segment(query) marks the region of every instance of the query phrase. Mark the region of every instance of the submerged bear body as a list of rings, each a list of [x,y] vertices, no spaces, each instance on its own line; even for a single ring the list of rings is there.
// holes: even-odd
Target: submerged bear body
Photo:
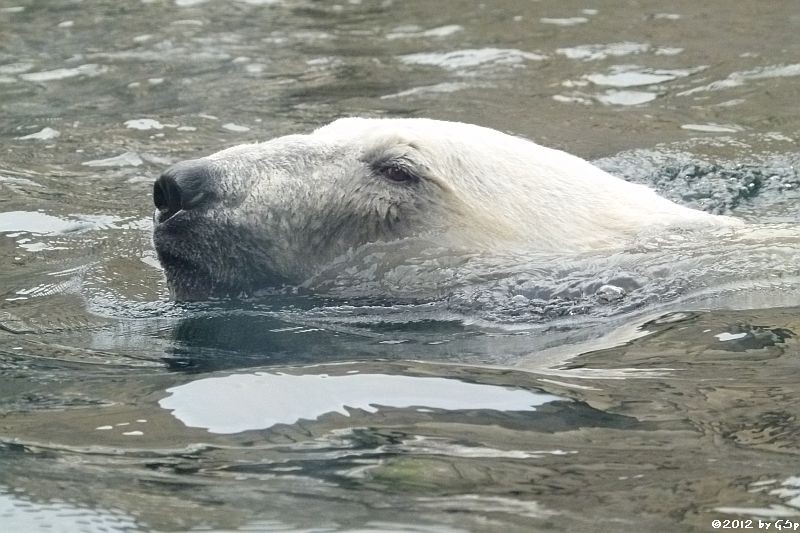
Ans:
[[[577,157],[481,126],[424,119],[350,119],[338,120],[307,135],[291,135],[256,144],[233,147],[201,159],[183,162],[168,169],[156,182],[154,244],[175,298],[194,299],[215,295],[235,295],[281,284],[306,284],[329,265],[367,245],[415,240],[436,247],[483,254],[516,248],[546,253],[584,253],[622,248],[644,232],[677,227],[695,228],[737,225],[737,220],[689,209],[662,198],[649,188],[619,179]]]

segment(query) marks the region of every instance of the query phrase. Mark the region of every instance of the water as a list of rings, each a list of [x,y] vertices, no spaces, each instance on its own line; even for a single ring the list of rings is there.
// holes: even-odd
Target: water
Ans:
[[[800,520],[798,324],[798,99],[800,10],[794,2],[672,3],[505,1],[486,3],[351,0],[340,4],[293,0],[74,2],[44,3],[19,1],[0,3],[0,450],[0,523],[6,531],[254,530],[267,531],[710,531],[712,519]],[[283,291],[239,302],[171,304],[150,243],[152,179],[167,165],[236,144],[304,131],[344,115],[419,116],[480,123],[580,155],[629,180],[649,184],[678,202],[750,221],[745,239],[719,234],[701,246],[685,235],[652,238],[603,261],[544,257],[407,258],[415,268],[454,268],[456,289],[431,302],[408,294],[391,301],[374,297],[382,287],[328,294]],[[348,287],[364,287],[372,257],[365,253]]]

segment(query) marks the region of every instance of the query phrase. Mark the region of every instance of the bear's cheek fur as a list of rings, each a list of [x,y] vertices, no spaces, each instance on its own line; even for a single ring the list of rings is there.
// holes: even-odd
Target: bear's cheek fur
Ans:
[[[384,182],[374,176],[360,177],[346,176],[342,182],[308,187],[308,182],[300,185],[293,194],[286,193],[274,194],[267,189],[255,191],[245,204],[239,206],[230,214],[226,241],[235,243],[237,249],[229,255],[239,258],[246,257],[257,263],[262,271],[271,271],[276,275],[297,283],[316,273],[315,269],[367,243],[392,241],[404,238],[445,232],[448,228],[450,213],[436,196],[441,190],[427,190],[425,184],[407,185]]]
[[[261,253],[265,246],[256,240],[254,233],[241,231],[241,226],[220,210],[190,216],[178,217],[167,226],[157,228],[153,237],[155,246],[170,286],[184,291],[202,293],[227,293],[230,286],[245,287],[265,281],[262,276],[265,271],[264,258]],[[191,299],[191,293],[177,296],[181,299]]]
[[[431,183],[395,183],[372,171],[353,154],[347,153],[334,158],[329,157],[316,168],[303,164],[300,172],[286,168],[275,155],[258,158],[258,164],[241,160],[241,154],[216,158],[221,190],[234,186],[237,195],[221,194],[221,202],[210,209],[189,213],[179,226],[157,229],[155,234],[156,248],[164,252],[162,259],[170,286],[198,292],[223,293],[229,287],[234,290],[303,282],[332,260],[367,243],[391,241],[408,237],[446,233],[458,218],[453,216],[453,200],[451,193]],[[177,295],[179,299],[190,299],[188,295]]]

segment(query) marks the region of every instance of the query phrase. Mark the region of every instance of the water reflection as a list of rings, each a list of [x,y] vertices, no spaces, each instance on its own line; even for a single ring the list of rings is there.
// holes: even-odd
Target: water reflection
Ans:
[[[67,533],[94,533],[121,532],[139,528],[136,518],[121,511],[76,506],[62,501],[33,501],[25,499],[24,491],[15,494],[0,485],[0,523],[5,531],[14,532],[57,531]]]
[[[354,374],[341,376],[317,375],[297,375],[259,372],[201,379],[167,390],[171,395],[159,402],[161,407],[172,411],[174,416],[188,426],[205,428],[212,433],[233,433],[256,429],[266,429],[278,424],[293,424],[302,419],[314,420],[324,414],[334,412],[350,417],[349,409],[358,409],[375,413],[379,407],[407,408],[412,407],[446,410],[470,410],[487,409],[505,411],[535,411],[536,406],[560,399],[551,395],[470,383],[447,379],[373,374]]]
[[[20,233],[28,233],[49,235],[84,231],[99,228],[113,228],[115,223],[120,221],[119,217],[108,215],[94,216],[90,215],[78,216],[71,220],[67,220],[54,216],[39,212],[12,211],[0,213],[0,233],[5,233],[14,238]]]
[[[765,493],[784,499],[784,504],[774,504],[763,507],[755,507],[735,506],[719,507],[715,510],[723,513],[748,517],[756,517],[775,520],[776,519],[794,518],[790,521],[779,522],[784,530],[798,530],[796,517],[800,516],[800,476],[791,476],[779,482],[777,479],[769,479],[761,480],[750,483],[748,492],[753,493]]]

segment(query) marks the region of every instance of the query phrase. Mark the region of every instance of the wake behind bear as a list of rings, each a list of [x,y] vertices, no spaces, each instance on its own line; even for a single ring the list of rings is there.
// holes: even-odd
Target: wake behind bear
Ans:
[[[260,143],[233,147],[203,158],[181,162],[167,169],[154,185],[154,244],[174,299],[183,300],[250,294],[266,288],[288,285],[325,290],[353,283],[351,263],[366,268],[370,281],[361,271],[360,282],[377,289],[378,296],[391,296],[394,286],[398,293],[447,292],[444,277],[414,288],[421,275],[397,276],[397,268],[412,255],[434,259],[432,270],[454,270],[472,257],[512,256],[522,251],[559,257],[614,253],[646,234],[730,227],[742,224],[736,219],[708,214],[672,203],[648,188],[616,178],[576,156],[493,130],[473,125],[425,119],[375,119],[349,118],[336,121],[307,135],[291,135]],[[375,282],[391,270],[395,276],[392,282]]]

